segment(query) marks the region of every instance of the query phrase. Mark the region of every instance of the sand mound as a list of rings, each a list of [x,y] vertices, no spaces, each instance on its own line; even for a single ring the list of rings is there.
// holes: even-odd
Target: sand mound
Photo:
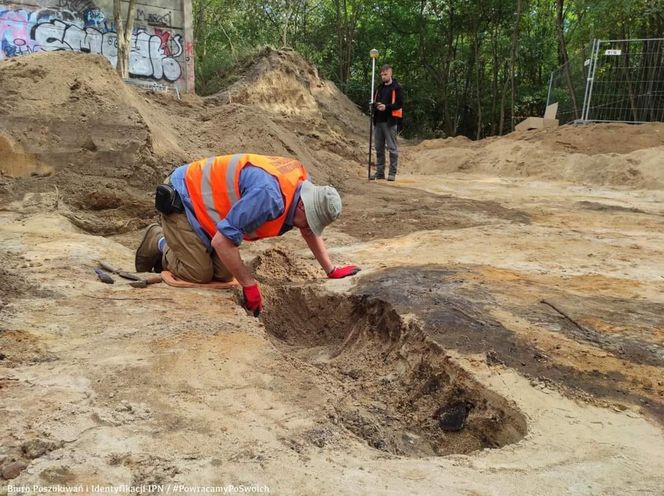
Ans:
[[[101,235],[132,230],[149,223],[155,214],[152,202],[152,190],[174,166],[206,156],[242,152],[295,156],[304,162],[316,182],[342,185],[345,178],[363,177],[366,157],[367,117],[332,84],[319,78],[316,70],[294,51],[265,49],[250,61],[234,70],[228,79],[234,82],[222,92],[204,99],[186,95],[181,102],[171,94],[152,94],[124,84],[104,57],[72,52],[43,52],[27,57],[9,59],[0,63],[0,184],[1,202],[19,198],[27,192],[56,192],[56,206],[79,227]],[[660,165],[664,144],[664,123],[640,126],[614,125],[571,126],[521,133],[475,142],[462,138],[428,141],[402,150],[402,172],[437,173],[461,171],[567,180],[576,182],[634,187],[664,187],[664,170]]]
[[[290,116],[300,120],[326,124],[340,134],[349,138],[366,134],[368,123],[365,116],[352,101],[341,92],[333,82],[321,79],[317,73],[317,69],[296,52],[288,49],[275,50],[268,47],[263,50],[253,59],[236,69],[228,78],[237,81],[216,95],[207,97],[207,101],[223,103],[232,102],[255,106],[269,113],[284,116]]]
[[[124,162],[125,169],[138,159],[155,152],[161,155],[183,153],[178,145],[177,134],[164,125],[162,119],[136,90],[123,84],[106,59],[100,56],[71,52],[51,53],[41,52],[30,57],[8,59],[0,65],[0,111],[3,115],[2,132],[11,136],[27,150],[44,156],[46,162],[58,168],[75,169],[82,166],[87,172],[90,162],[74,155],[62,156],[62,152],[79,148],[79,151],[110,154],[124,154],[124,160],[99,161],[94,168],[117,167],[116,162]],[[140,171],[132,170],[123,177],[140,176]]]
[[[327,135],[320,135],[316,138],[306,136],[291,123],[278,121],[267,115],[260,115],[255,107],[232,103],[208,108],[202,117],[206,121],[199,127],[198,137],[205,142],[209,151],[202,155],[236,153],[240,151],[250,151],[254,153],[279,156],[294,156],[304,163],[317,183],[338,182],[343,175],[343,171],[353,167],[352,162],[336,154],[328,161],[325,157],[336,141]],[[312,135],[316,135],[315,131],[309,130]]]
[[[617,123],[603,123],[572,126],[565,126],[540,130],[521,132],[508,134],[505,138],[540,144],[552,150],[557,151],[563,150],[569,153],[582,153],[587,155],[608,154],[627,154],[635,151],[664,145],[664,123],[651,123],[640,125],[629,125]]]
[[[130,230],[146,224],[155,216],[151,195],[153,189],[174,166],[206,156],[242,152],[295,156],[305,163],[316,181],[338,183],[348,174],[357,174],[356,160],[363,154],[364,146],[352,138],[366,118],[333,84],[321,80],[313,67],[293,52],[265,50],[254,61],[236,71],[238,80],[225,94],[203,100],[194,96],[186,96],[179,102],[174,95],[152,94],[124,84],[104,57],[72,52],[44,52],[28,57],[9,59],[0,64],[0,189],[5,200],[18,198],[28,191],[58,191],[60,209],[78,226],[90,232],[105,234]]]
[[[61,195],[63,212],[80,227],[92,232],[107,233],[139,226],[145,221],[132,219],[149,218],[152,214],[151,200],[144,193],[145,186],[157,182],[164,174],[160,159],[170,162],[182,160],[185,156],[171,127],[166,124],[156,108],[134,89],[124,84],[104,57],[73,52],[41,53],[33,56],[9,59],[0,63],[0,147],[9,151],[0,162],[0,169],[6,176],[27,178],[2,184],[10,198],[21,196],[25,191],[53,191],[56,187]]]
[[[312,66],[294,52],[267,50],[235,72],[236,82],[224,92],[204,100],[187,94],[181,102],[173,95],[156,94],[124,84],[104,57],[72,52],[42,52],[33,56],[9,59],[0,63],[0,190],[5,201],[21,197],[25,192],[58,191],[60,208],[75,224],[92,233],[107,234],[134,229],[148,223],[154,215],[151,196],[154,187],[175,166],[207,156],[241,152],[294,156],[303,161],[317,182],[339,184],[347,176],[361,173],[357,161],[363,161],[366,117],[331,83],[321,80]]]
[[[313,151],[308,162],[306,155],[303,159],[313,169],[316,177],[334,180],[348,174],[355,167],[347,162],[363,162],[368,129],[367,117],[332,82],[323,80],[318,75],[316,69],[301,56],[292,50],[274,50],[267,47],[253,59],[236,69],[227,79],[236,81],[226,89],[205,99],[208,104],[220,106],[241,104],[259,112],[257,121],[271,122],[286,129]],[[235,124],[242,126],[243,122],[236,120]],[[271,129],[265,129],[269,137]],[[340,166],[339,162],[349,167]]]
[[[475,142],[462,138],[456,138],[425,141],[405,151],[407,168],[413,172],[431,174],[463,171],[499,175],[533,177],[598,185],[625,186],[635,188],[664,188],[664,170],[661,166],[661,158],[664,151],[664,123],[653,123],[641,125],[611,124],[597,124],[581,126],[572,125],[533,131],[515,133],[499,138],[490,138]]]

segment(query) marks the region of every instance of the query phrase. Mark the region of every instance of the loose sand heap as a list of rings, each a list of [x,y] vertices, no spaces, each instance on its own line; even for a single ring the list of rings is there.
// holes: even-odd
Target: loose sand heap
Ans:
[[[664,486],[664,210],[663,125],[596,125],[532,131],[474,142],[459,137],[402,146],[401,171],[395,183],[365,181],[368,119],[331,83],[323,80],[296,52],[267,50],[232,72],[226,90],[206,98],[149,93],[123,84],[103,57],[71,53],[43,53],[0,62],[0,419],[0,478],[17,485],[108,485],[268,486],[273,494],[627,495],[658,494]],[[242,246],[243,256],[262,285],[266,308],[259,320],[240,309],[239,292],[173,288],[160,284],[137,290],[118,279],[114,285],[101,284],[93,271],[99,260],[130,270],[142,227],[155,219],[152,191],[174,165],[207,156],[241,151],[299,157],[320,184],[329,182],[342,189],[343,217],[326,230],[326,241],[335,264],[358,263],[364,270],[353,278],[328,281],[297,233]]]
[[[153,211],[149,192],[174,166],[209,155],[248,151],[265,154],[296,156],[305,163],[316,181],[342,186],[345,180],[362,178],[367,144],[367,117],[329,81],[322,80],[311,65],[295,52],[265,49],[254,59],[234,71],[229,78],[234,81],[224,92],[203,99],[188,95],[178,102],[173,94],[151,94],[123,84],[104,57],[71,52],[40,53],[30,57],[8,59],[0,65],[0,186],[9,198],[20,198],[25,191],[59,193],[59,207],[75,224],[89,232],[107,234],[130,231],[147,224]],[[664,184],[664,171],[659,162],[664,149],[664,124],[652,124],[643,126],[613,125],[572,126],[521,133],[474,142],[463,138],[425,141],[411,148],[403,147],[401,171],[428,174],[456,172],[481,173],[560,180],[591,184],[657,188]]]
[[[515,132],[500,138],[490,138],[475,142],[463,137],[425,141],[408,150],[406,157],[408,170],[420,174],[432,174],[456,172],[478,173],[568,181],[579,184],[620,186],[634,188],[664,188],[664,168],[661,163],[664,152],[664,123],[652,123],[643,125],[609,124],[574,125],[523,132]]]
[[[274,155],[296,156],[305,163],[316,182],[340,182],[345,176],[358,174],[364,133],[358,130],[366,117],[330,82],[321,80],[304,60],[296,53],[265,50],[245,71],[244,77],[221,96],[202,99],[188,95],[178,102],[173,94],[147,94],[142,90],[123,84],[104,57],[71,52],[41,53],[31,57],[9,59],[0,64],[0,164],[0,172],[6,176],[24,178],[19,181],[2,180],[1,187],[15,199],[27,191],[52,192],[56,186],[61,197],[60,205],[72,221],[89,232],[104,234],[127,231],[146,224],[151,216],[152,202],[147,193],[175,166],[210,155],[245,151]]]
[[[362,145],[368,131],[367,119],[350,100],[331,81],[321,80],[315,68],[294,51],[277,51],[267,48],[254,59],[237,69],[227,77],[235,81],[228,89],[205,99],[211,103],[221,103],[232,102],[257,108],[292,131],[296,130],[299,137],[314,150],[318,148],[327,148],[332,152],[347,158],[355,158],[360,162],[364,159]],[[322,143],[317,141],[322,135],[326,138]]]

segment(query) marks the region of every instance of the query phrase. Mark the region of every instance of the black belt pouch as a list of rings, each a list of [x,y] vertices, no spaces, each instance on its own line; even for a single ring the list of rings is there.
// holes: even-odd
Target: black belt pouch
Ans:
[[[170,184],[161,184],[156,188],[155,197],[155,206],[158,211],[166,215],[174,213],[180,213],[184,212],[184,207],[179,194]]]

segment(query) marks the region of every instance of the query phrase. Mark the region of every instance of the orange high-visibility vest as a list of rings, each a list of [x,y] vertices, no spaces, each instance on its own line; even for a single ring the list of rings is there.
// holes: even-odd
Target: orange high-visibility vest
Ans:
[[[278,218],[265,223],[252,233],[245,233],[245,240],[259,239],[279,235],[293,201],[297,186],[309,176],[303,164],[293,158],[266,156],[251,154],[237,154],[207,158],[188,164],[185,180],[196,218],[207,233],[212,237],[217,233],[217,223],[224,219],[232,207],[241,198],[239,182],[240,172],[247,164],[261,168],[276,178],[284,199],[284,211]]]
[[[396,110],[392,110],[391,113],[392,117],[398,118],[402,118],[403,116],[403,112],[402,108]],[[392,99],[391,103],[394,104],[396,101],[396,89],[393,89],[391,93]],[[376,96],[374,97],[374,101],[377,101],[379,97],[379,90],[376,91]]]

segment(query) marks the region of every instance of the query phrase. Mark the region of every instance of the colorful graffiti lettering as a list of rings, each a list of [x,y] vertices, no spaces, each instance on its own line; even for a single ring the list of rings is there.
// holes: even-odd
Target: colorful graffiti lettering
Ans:
[[[30,14],[22,9],[17,11],[0,11],[0,51],[1,49],[0,59],[4,58],[2,54],[8,57],[12,57],[26,53],[32,53],[32,48],[24,41],[29,39],[30,33],[30,29],[28,21]]]
[[[165,56],[177,57],[181,55],[183,51],[182,44],[182,39],[180,35],[173,36],[170,32],[155,28],[155,36],[158,36],[161,40],[161,47],[164,52]],[[175,50],[175,54],[172,49],[175,44],[176,52]]]
[[[40,51],[55,51],[68,50],[102,54],[115,66],[117,62],[117,34],[113,29],[108,27],[104,13],[84,0],[61,0],[64,5],[84,8],[79,14],[66,10],[44,9],[32,12],[24,9],[16,10],[0,10],[0,59],[18,56]],[[182,76],[182,69],[175,57],[179,57],[183,52],[181,35],[155,28],[155,34],[151,34],[143,29],[136,29],[132,35],[129,68],[130,75],[174,82]]]

